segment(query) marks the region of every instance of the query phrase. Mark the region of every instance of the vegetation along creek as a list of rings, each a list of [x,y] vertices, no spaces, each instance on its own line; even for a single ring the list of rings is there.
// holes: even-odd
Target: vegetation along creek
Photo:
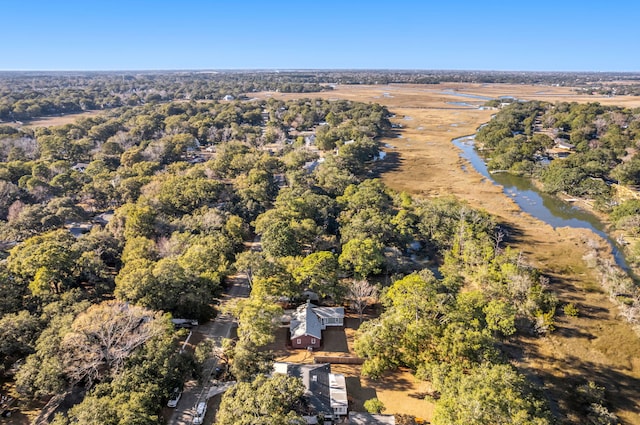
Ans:
[[[629,271],[623,253],[619,248],[617,242],[606,233],[604,224],[592,214],[552,195],[547,194],[538,189],[529,179],[509,173],[490,173],[484,160],[475,148],[474,135],[453,139],[453,144],[461,150],[461,157],[469,161],[476,171],[494,183],[503,187],[503,191],[515,201],[522,211],[554,227],[562,227],[585,228],[589,229],[606,240],[611,247],[616,263],[623,269]]]

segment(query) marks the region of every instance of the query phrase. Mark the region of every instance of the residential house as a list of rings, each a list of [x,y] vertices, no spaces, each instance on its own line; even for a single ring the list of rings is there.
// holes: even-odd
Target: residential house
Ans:
[[[283,363],[276,362],[274,365],[274,373],[279,373],[300,378],[304,384],[307,409],[303,412],[299,412],[304,416],[308,424],[322,423],[320,418],[331,421],[347,415],[348,411],[348,405],[346,383],[344,375],[331,373],[331,367],[329,363],[321,364],[305,364]]]
[[[292,316],[289,327],[291,344],[293,348],[301,348],[312,349],[320,347],[322,339],[322,331],[328,326],[343,326],[344,318],[344,307],[319,307],[309,302],[298,307]]]
[[[555,141],[556,147],[560,149],[570,150],[570,151],[575,149],[575,146],[567,141],[566,139],[558,138]]]
[[[561,138],[557,138],[554,140],[555,144],[553,148],[547,149],[546,154],[553,158],[564,158],[568,157],[575,148],[576,147],[565,139]]]
[[[314,171],[316,167],[325,161],[325,159],[323,158],[318,158],[318,159],[311,161],[305,162],[305,163],[302,168],[308,173],[312,173]]]
[[[89,163],[79,162],[70,167],[72,168],[70,169],[80,172],[84,172],[89,165]]]

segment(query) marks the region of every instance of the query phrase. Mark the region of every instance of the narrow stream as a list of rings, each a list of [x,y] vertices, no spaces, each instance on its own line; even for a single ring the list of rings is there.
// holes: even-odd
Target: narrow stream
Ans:
[[[452,140],[453,144],[461,150],[460,156],[469,161],[474,168],[483,176],[495,184],[502,187],[504,193],[515,201],[521,210],[542,221],[554,227],[568,227],[589,229],[606,240],[610,245],[617,264],[626,271],[629,270],[622,252],[614,241],[605,231],[605,227],[595,216],[584,210],[578,208],[556,197],[539,191],[528,179],[507,173],[498,173],[492,174],[488,172],[487,166],[474,147],[475,136],[466,136]]]

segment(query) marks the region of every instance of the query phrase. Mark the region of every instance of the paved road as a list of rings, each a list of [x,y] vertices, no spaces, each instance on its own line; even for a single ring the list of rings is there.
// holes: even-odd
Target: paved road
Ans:
[[[212,374],[217,364],[217,359],[211,359],[205,363],[203,385],[196,380],[192,380],[185,383],[183,394],[169,421],[169,425],[186,425],[192,423],[194,408],[201,401],[207,401],[212,384]],[[235,323],[233,316],[226,314],[222,314],[214,320],[197,327],[194,331],[199,333],[205,338],[214,339],[219,345],[222,338],[228,338]],[[246,276],[243,274],[239,274],[229,280],[230,285],[221,298],[221,306],[230,300],[236,298],[248,297],[250,290]],[[213,413],[209,410],[205,418],[205,424],[213,424]]]

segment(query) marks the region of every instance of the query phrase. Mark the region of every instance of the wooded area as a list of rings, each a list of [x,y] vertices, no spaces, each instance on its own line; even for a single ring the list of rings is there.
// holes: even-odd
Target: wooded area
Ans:
[[[83,400],[54,420],[55,424],[162,424],[160,410],[172,389],[201,371],[202,359],[177,347],[184,334],[172,328],[171,317],[207,320],[219,314],[214,304],[228,277],[239,270],[248,273],[252,296],[237,303],[232,312],[239,322],[237,341],[226,341],[223,354],[231,363],[230,373],[241,383],[224,398],[219,412],[225,423],[251,423],[240,407],[252,405],[275,423],[300,420],[292,411],[301,398],[300,384],[264,377],[271,369],[270,343],[281,312],[279,299],[302,300],[302,291],[311,290],[329,305],[352,305],[362,318],[365,300],[380,294],[380,316],[363,322],[356,339],[356,353],[364,358],[363,373],[374,378],[404,366],[432,384],[436,424],[499,423],[530,424],[554,423],[542,391],[511,366],[502,348],[516,335],[543,336],[553,331],[557,301],[543,273],[524,262],[503,240],[504,232],[492,216],[452,197],[423,199],[391,191],[378,178],[379,138],[391,131],[391,111],[377,104],[308,98],[289,101],[250,99],[257,90],[307,91],[328,90],[323,75],[292,77],[250,74],[196,76],[162,75],[21,76],[4,79],[0,100],[0,177],[0,242],[3,248],[0,266],[0,369],[2,381],[25,397],[44,398],[76,388],[87,388]],[[629,151],[640,127],[636,112],[607,107],[531,102],[507,106],[477,137],[491,153],[490,167],[538,175],[550,192],[565,191],[575,196],[589,194],[609,206],[618,226],[637,230],[638,202],[611,205],[609,178],[638,185],[637,153]],[[79,111],[104,108],[105,112],[61,126],[31,128],[11,122],[55,113]],[[575,147],[575,154],[542,168],[536,160],[554,140],[543,131],[559,129]],[[595,397],[577,414],[604,420],[609,414],[603,396]],[[247,251],[243,243],[260,235],[263,251]],[[291,389],[280,400],[265,396],[284,385]]]
[[[637,141],[640,136],[640,110],[601,105],[597,103],[580,104],[572,103],[515,102],[500,111],[495,118],[478,132],[477,140],[488,161],[489,169],[506,171],[539,181],[544,191],[589,201],[597,211],[611,223],[611,227],[620,233],[628,264],[637,272],[640,266],[640,191],[640,158]],[[640,296],[633,281],[627,277],[609,273],[607,289],[625,310],[625,305],[636,312]],[[629,320],[633,325],[640,319],[629,313],[634,317]]]

